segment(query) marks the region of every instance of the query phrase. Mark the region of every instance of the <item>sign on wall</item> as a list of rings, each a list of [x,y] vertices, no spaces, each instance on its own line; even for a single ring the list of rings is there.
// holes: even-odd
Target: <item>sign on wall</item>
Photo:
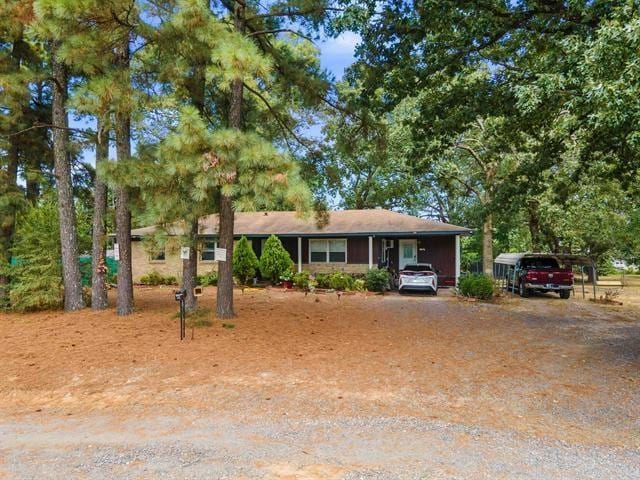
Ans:
[[[114,242],[113,255],[114,259],[117,261],[121,260],[120,259],[119,250],[119,244],[115,243]]]
[[[188,260],[190,257],[190,247],[181,247],[180,258],[183,260]]]
[[[215,248],[214,256],[214,260],[217,261],[226,261],[227,249],[225,248]]]

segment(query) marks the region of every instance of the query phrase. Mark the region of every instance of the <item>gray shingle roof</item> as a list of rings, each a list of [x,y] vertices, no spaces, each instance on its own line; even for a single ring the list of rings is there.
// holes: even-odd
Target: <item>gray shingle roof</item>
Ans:
[[[329,211],[329,223],[320,229],[313,214],[305,218],[299,216],[296,212],[284,211],[254,212],[237,212],[235,216],[234,235],[263,236],[274,234],[282,236],[299,236],[317,235],[321,236],[338,235],[385,235],[390,236],[404,234],[468,234],[471,230],[462,227],[382,209],[370,209],[366,210]],[[218,231],[218,215],[214,214],[201,218],[200,223],[200,235],[216,235]],[[143,236],[154,232],[157,227],[151,226],[132,230],[132,236]],[[168,228],[169,234],[182,235],[182,226],[175,224]]]

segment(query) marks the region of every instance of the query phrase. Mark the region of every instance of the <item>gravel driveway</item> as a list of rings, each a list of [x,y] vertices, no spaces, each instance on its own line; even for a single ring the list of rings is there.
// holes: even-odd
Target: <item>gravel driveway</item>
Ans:
[[[80,419],[65,419],[43,424],[31,419],[3,424],[0,428],[0,453],[5,461],[3,468],[9,478],[38,479],[112,479],[164,478],[199,479],[223,478],[378,479],[396,478],[419,479],[595,479],[638,479],[640,472],[640,453],[636,450],[574,445],[524,436],[506,432],[411,418],[335,418],[311,421],[282,418],[233,419],[212,415],[205,417],[161,417],[150,419],[129,419],[116,425],[111,418],[92,416]]]

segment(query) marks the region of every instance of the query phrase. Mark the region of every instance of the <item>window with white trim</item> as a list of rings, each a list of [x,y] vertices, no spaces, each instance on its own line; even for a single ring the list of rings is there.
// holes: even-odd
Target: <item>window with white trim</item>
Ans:
[[[207,240],[202,243],[201,257],[201,261],[215,261],[215,250],[217,247],[217,241],[211,240]]]
[[[309,239],[309,263],[346,263],[347,247],[347,239]]]

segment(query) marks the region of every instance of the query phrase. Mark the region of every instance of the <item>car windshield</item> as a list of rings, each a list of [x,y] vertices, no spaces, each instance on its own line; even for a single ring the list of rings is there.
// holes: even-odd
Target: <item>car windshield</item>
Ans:
[[[521,260],[521,265],[523,268],[546,269],[555,269],[559,268],[557,260],[553,258],[525,258]]]
[[[410,265],[406,265],[403,269],[403,272],[418,272],[433,271],[433,267],[429,264],[408,264]]]

